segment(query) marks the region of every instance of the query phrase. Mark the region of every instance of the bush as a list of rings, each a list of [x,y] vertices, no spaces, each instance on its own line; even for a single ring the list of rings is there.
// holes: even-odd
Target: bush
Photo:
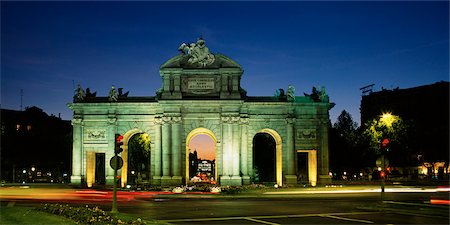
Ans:
[[[73,207],[68,205],[56,204],[46,204],[36,207],[36,210],[50,213],[63,216],[71,219],[80,224],[87,224],[104,225],[111,224],[115,225],[120,224],[137,224],[135,225],[145,224],[141,219],[133,220],[125,222],[110,214],[97,207],[91,208],[87,205],[84,207]]]

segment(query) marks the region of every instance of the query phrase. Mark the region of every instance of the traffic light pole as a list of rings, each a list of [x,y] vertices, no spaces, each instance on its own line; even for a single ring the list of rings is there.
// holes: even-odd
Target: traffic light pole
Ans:
[[[113,192],[113,197],[112,208],[111,212],[112,214],[116,214],[118,213],[117,204],[117,181],[118,181],[117,177],[117,173],[118,157],[117,153],[115,150],[114,165],[115,163],[114,174]]]
[[[381,156],[381,162],[382,166],[381,164],[382,169],[380,174],[382,175],[381,178],[381,201],[383,202],[385,198],[385,175],[386,177],[385,168],[385,157],[384,152]],[[383,174],[384,172],[384,176]]]

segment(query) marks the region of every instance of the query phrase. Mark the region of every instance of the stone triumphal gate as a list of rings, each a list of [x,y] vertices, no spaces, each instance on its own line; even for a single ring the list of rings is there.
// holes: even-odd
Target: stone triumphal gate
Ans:
[[[160,68],[162,87],[157,91],[156,96],[146,97],[131,97],[112,87],[108,97],[98,97],[88,89],[77,88],[73,103],[68,105],[73,111],[73,158],[71,182],[85,184],[89,187],[98,183],[112,184],[114,173],[109,164],[110,158],[114,156],[115,134],[124,134],[123,152],[119,153],[123,160],[123,166],[119,171],[122,187],[131,181],[128,143],[135,134],[144,134],[149,141],[150,149],[148,156],[147,182],[156,185],[181,185],[190,182],[189,173],[189,142],[198,134],[208,135],[215,142],[215,177],[220,185],[237,185],[248,184],[255,181],[255,154],[259,153],[255,146],[255,136],[262,133],[270,135],[274,144],[273,165],[264,165],[275,169],[273,182],[279,184],[296,184],[301,177],[313,186],[319,183],[326,183],[330,181],[328,159],[328,137],[329,111],[334,104],[330,103],[324,88],[319,89],[313,88],[311,95],[295,96],[295,89],[290,85],[285,94],[283,89],[277,90],[275,96],[265,97],[248,97],[245,90],[239,86],[243,70],[239,64],[224,55],[211,53],[206,46],[204,40],[200,39],[195,43],[182,44],[178,50],[182,53],[166,61]],[[306,168],[306,173],[300,175],[299,168]]]

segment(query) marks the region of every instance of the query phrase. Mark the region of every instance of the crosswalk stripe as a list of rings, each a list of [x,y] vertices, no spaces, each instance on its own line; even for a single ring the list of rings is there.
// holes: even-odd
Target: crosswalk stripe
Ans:
[[[244,219],[251,221],[265,224],[274,225],[279,225],[281,224],[265,221],[256,219],[248,217],[247,217]]]
[[[324,217],[336,219],[350,221],[354,222],[367,223],[375,223],[372,221],[362,220],[349,218],[341,217],[330,215],[323,215],[320,217]]]

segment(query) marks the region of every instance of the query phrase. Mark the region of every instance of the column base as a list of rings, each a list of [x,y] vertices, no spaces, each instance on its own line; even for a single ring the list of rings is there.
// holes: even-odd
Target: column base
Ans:
[[[318,182],[320,184],[331,184],[332,182],[332,180],[330,176],[328,175],[319,175],[318,178],[319,179]]]
[[[243,176],[242,179],[242,183],[243,185],[247,185],[251,183],[250,180],[251,178],[248,176]]]
[[[114,176],[107,176],[106,179],[106,185],[113,185],[114,183]]]
[[[220,179],[220,183],[221,185],[236,186],[241,186],[242,184],[242,178],[239,176],[221,176]]]
[[[161,176],[153,176],[152,183],[154,185],[161,185]]]
[[[284,183],[287,184],[297,184],[297,176],[295,175],[285,175],[285,179]]]
[[[172,176],[172,184],[178,186],[183,185],[182,182],[182,177],[180,176]]]
[[[71,175],[70,183],[74,185],[81,185],[82,183],[82,177],[79,175],[73,175],[72,177]]]
[[[172,184],[172,177],[168,176],[162,176],[161,179],[161,186],[171,186]]]

